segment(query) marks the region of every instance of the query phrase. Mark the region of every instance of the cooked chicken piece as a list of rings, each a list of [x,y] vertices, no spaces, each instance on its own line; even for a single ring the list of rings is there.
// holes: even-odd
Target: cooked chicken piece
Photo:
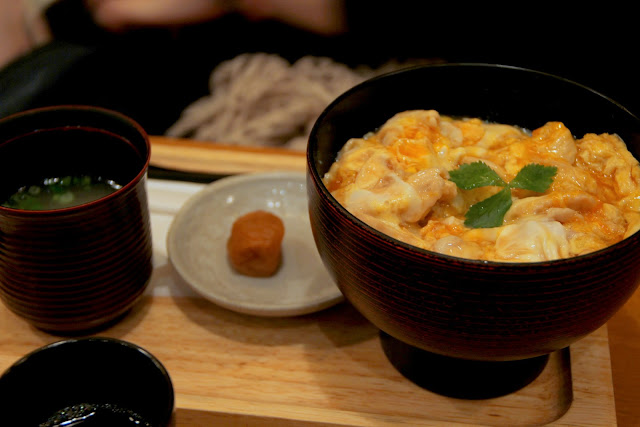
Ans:
[[[569,244],[565,229],[558,221],[527,221],[504,226],[496,241],[496,256],[498,260],[507,261],[518,261],[535,262],[565,258],[569,256]]]
[[[533,131],[530,144],[532,144],[536,151],[544,156],[557,157],[562,159],[570,164],[574,163],[576,157],[577,151],[576,143],[570,131],[565,127],[563,123],[557,122],[550,122]]]
[[[638,192],[640,180],[640,170],[638,166],[638,162],[627,149],[625,144],[618,136],[606,134],[601,135],[587,134],[578,143],[579,150],[578,156],[590,170],[605,177],[613,177],[613,188],[616,194],[620,197],[628,196],[634,192]]]

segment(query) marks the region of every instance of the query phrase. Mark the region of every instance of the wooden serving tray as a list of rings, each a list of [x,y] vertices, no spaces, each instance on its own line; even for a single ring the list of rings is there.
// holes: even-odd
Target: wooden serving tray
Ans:
[[[400,424],[415,426],[523,426],[549,424],[559,426],[614,426],[616,422],[606,327],[574,344],[569,350],[554,353],[540,376],[526,387],[507,396],[483,400],[466,400],[447,398],[420,388],[404,378],[391,366],[382,351],[377,330],[346,303],[316,314],[296,318],[268,319],[235,314],[196,297],[147,296],[144,301],[121,322],[98,335],[114,337],[131,341],[147,349],[160,359],[171,375],[176,393],[175,426],[249,425],[254,426],[388,426]],[[2,306],[0,310],[0,370],[4,370],[23,355],[36,348],[61,338],[34,329]],[[167,269],[156,273],[156,280],[166,280],[160,276],[173,273]]]
[[[154,270],[149,291],[141,303],[117,324],[95,335],[119,338],[138,344],[159,358],[171,374],[176,394],[175,426],[396,426],[526,426],[547,424],[557,426],[615,426],[616,418],[608,340],[606,326],[564,350],[552,354],[544,370],[532,383],[509,395],[491,399],[467,400],[444,397],[421,388],[405,378],[390,364],[382,349],[378,330],[346,303],[314,314],[289,318],[260,318],[228,311],[194,295],[167,261],[164,239],[173,214],[187,196],[200,187],[181,183],[163,193],[161,184],[151,183],[150,201],[154,242]],[[29,351],[63,338],[35,329],[0,304],[0,373]]]

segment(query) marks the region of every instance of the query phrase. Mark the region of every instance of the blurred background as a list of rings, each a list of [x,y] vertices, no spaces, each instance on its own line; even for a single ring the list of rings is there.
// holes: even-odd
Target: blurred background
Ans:
[[[352,73],[351,80],[341,73],[344,85],[334,85],[329,98],[360,79],[401,66],[437,62],[485,62],[527,67],[558,75],[588,86],[614,99],[638,115],[639,101],[634,50],[639,37],[634,31],[634,15],[627,6],[606,5],[578,7],[544,1],[495,5],[486,2],[466,6],[456,3],[399,0],[374,2],[353,0],[0,0],[0,117],[33,107],[66,103],[98,105],[118,110],[136,119],[150,134],[165,135],[192,103],[213,96],[212,72],[221,64],[244,54],[268,53],[292,64],[304,57],[329,58]],[[257,69],[246,86],[248,92],[263,79]],[[196,136],[193,128],[178,136]],[[280,92],[279,106],[288,103]],[[295,96],[310,98],[309,91]],[[232,96],[219,90],[216,96]],[[242,93],[233,95],[236,105]],[[211,138],[226,139],[224,133]]]

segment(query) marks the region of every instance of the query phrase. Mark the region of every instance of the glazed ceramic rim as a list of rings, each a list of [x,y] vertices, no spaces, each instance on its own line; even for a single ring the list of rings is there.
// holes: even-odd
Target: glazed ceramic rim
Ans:
[[[65,104],[35,108],[28,110],[12,114],[0,119],[0,124],[24,117],[39,114],[44,114],[48,112],[65,111],[79,111],[88,112],[92,111],[102,115],[107,115],[126,123],[142,137],[146,148],[146,155],[143,159],[144,161],[136,175],[120,188],[114,192],[95,200],[81,204],[64,208],[44,210],[31,210],[11,208],[0,205],[0,212],[10,213],[15,212],[22,215],[39,216],[57,215],[71,213],[78,210],[83,210],[99,204],[103,204],[113,198],[117,197],[122,193],[131,191],[146,175],[150,163],[151,155],[151,144],[148,135],[144,129],[138,122],[124,114],[117,111],[102,107],[86,105]],[[70,127],[65,125],[47,128],[44,130],[64,129]],[[98,131],[103,129],[96,128]],[[111,131],[106,133],[113,134]]]
[[[548,261],[524,262],[510,262],[482,260],[463,258],[427,250],[398,240],[370,226],[353,215],[328,191],[315,167],[315,151],[316,143],[311,151],[311,143],[317,141],[316,136],[321,123],[328,114],[347,98],[359,91],[389,77],[421,69],[434,68],[471,68],[502,69],[543,76],[548,79],[554,79],[592,93],[600,97],[619,108],[639,122],[640,128],[640,119],[619,103],[607,96],[575,81],[552,74],[528,68],[500,64],[480,63],[448,63],[442,64],[420,65],[386,73],[366,80],[352,87],[340,95],[326,107],[316,120],[310,134],[307,150],[307,164],[308,174],[314,185],[319,192],[319,197],[329,203],[347,220],[355,227],[364,230],[386,245],[393,245],[433,259],[440,259],[445,262],[468,263],[480,268],[485,267],[489,269],[498,267],[502,269],[517,270],[537,269],[541,266],[560,267],[580,263],[588,263],[590,259],[598,258],[608,253],[623,250],[635,241],[640,239],[640,230],[612,245],[593,252],[577,256]]]

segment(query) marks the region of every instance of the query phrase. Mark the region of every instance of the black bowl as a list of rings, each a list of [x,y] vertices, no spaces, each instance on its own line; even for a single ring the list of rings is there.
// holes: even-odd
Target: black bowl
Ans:
[[[323,184],[322,179],[347,140],[377,129],[396,113],[412,109],[435,109],[444,115],[472,117],[534,129],[550,121],[561,121],[580,138],[587,132],[620,134],[635,157],[640,158],[640,121],[621,105],[579,84],[541,72],[506,66],[482,64],[448,64],[407,69],[369,80],[349,90],[328,106],[318,119],[310,136],[307,155],[309,208],[312,229],[321,258],[345,296],[366,318],[391,337],[416,348],[448,357],[489,361],[519,360],[544,355],[565,347],[601,327],[623,305],[636,289],[640,275],[640,232],[601,251],[575,258],[535,263],[503,263],[462,259],[420,249],[391,238],[360,221],[339,204]]]
[[[60,341],[42,347],[23,357],[6,370],[0,378],[0,409],[3,426],[39,426],[65,408],[73,407],[79,411],[80,404],[93,408],[117,419],[121,414],[132,412],[153,427],[166,426],[170,423],[174,407],[174,389],[169,375],[164,367],[152,354],[132,343],[111,338],[95,337]]]

